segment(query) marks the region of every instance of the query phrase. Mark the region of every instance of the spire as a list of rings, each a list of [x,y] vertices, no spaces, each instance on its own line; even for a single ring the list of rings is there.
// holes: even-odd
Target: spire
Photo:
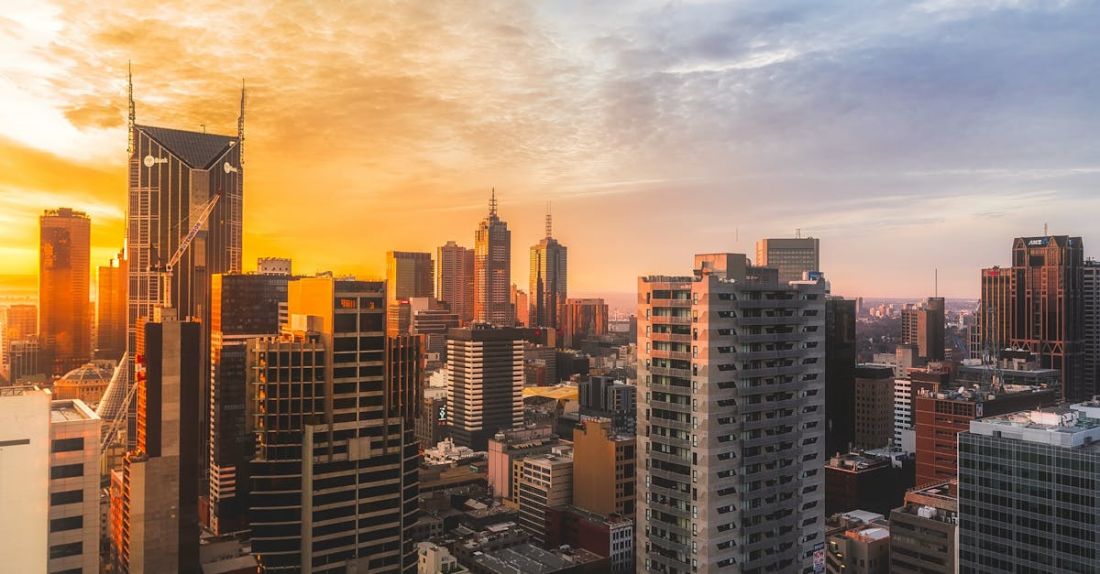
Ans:
[[[495,195],[495,187],[492,188],[490,203],[490,217],[497,217],[497,201]]]
[[[545,219],[546,238],[552,238],[552,221],[551,206],[550,202],[547,202],[547,211]]]
[[[132,154],[134,150],[134,128],[136,120],[135,104],[133,97],[132,66],[132,62],[128,61],[128,149],[128,154]]]
[[[245,80],[242,78],[240,109],[238,120],[238,131],[239,161],[242,168],[244,164],[244,144],[245,138],[244,131],[246,95]]]

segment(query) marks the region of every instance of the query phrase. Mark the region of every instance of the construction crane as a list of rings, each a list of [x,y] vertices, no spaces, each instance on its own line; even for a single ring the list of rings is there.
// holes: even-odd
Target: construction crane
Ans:
[[[171,296],[172,273],[174,267],[180,260],[198,233],[200,229],[206,222],[222,195],[219,189],[214,195],[202,208],[188,233],[182,238],[176,251],[160,270],[160,276],[163,296],[162,303],[164,308],[172,307]]]

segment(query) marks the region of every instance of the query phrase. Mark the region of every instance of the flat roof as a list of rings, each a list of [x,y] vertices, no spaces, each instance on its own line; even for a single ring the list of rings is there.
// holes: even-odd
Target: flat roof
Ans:
[[[99,418],[84,402],[78,399],[72,399],[70,400],[59,400],[51,401],[50,411],[51,423],[57,423],[71,421],[94,420]]]

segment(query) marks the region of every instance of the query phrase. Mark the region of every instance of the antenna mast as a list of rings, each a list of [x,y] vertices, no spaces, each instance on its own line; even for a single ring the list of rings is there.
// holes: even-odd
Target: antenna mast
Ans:
[[[240,109],[238,120],[238,144],[239,164],[243,169],[244,163],[244,145],[245,137],[244,133],[245,113],[246,91],[244,78],[242,78]]]
[[[545,224],[546,238],[552,238],[552,223],[551,206],[550,202],[547,202],[547,212],[545,220]]]
[[[497,200],[495,196],[495,187],[493,187],[491,192],[490,207],[490,217],[495,217],[497,214]]]
[[[128,154],[131,155],[134,153],[134,130],[136,119],[135,103],[133,97],[132,67],[132,63],[128,61],[128,150]]]

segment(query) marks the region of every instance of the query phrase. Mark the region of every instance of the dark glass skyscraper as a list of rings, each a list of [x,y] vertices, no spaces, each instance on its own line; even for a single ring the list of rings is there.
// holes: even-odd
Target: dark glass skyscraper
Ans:
[[[838,297],[828,297],[825,302],[825,450],[827,457],[846,452],[855,440],[855,375],[856,364],[855,321],[856,310],[855,300]]]
[[[275,337],[279,334],[278,305],[287,301],[288,275],[262,274],[215,274],[211,281],[211,393],[209,405],[210,419],[209,527],[217,534],[247,529],[248,493],[248,461],[254,453],[254,437],[248,432],[245,412],[247,392],[246,375],[246,344],[249,338]]]
[[[567,248],[553,238],[550,215],[548,213],[546,224],[546,236],[530,249],[530,311],[528,317],[528,326],[561,328],[561,314],[567,298]]]
[[[506,223],[498,217],[495,190],[490,203],[490,211],[488,217],[481,222],[475,234],[474,263],[474,321],[490,323],[505,326],[512,326],[515,321],[515,314],[511,302],[511,261],[510,257],[511,237]]]
[[[417,390],[403,387],[418,377],[415,367],[399,364],[419,356],[408,339],[387,341],[384,331],[386,294],[384,282],[338,281],[326,276],[292,281],[288,287],[289,331],[279,336],[253,340],[248,344],[249,419],[257,447],[251,466],[250,516],[253,552],[266,572],[346,572],[415,573],[416,557],[410,534],[417,512],[419,449],[410,416],[418,407]]]

